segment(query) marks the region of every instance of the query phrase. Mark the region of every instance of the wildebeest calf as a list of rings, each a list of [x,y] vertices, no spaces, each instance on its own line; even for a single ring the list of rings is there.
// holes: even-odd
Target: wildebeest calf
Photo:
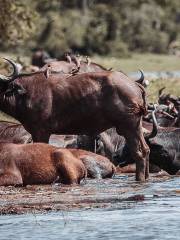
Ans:
[[[112,176],[115,169],[109,161],[109,165],[104,162],[101,163],[101,156],[98,157],[98,155],[89,153],[87,151],[68,149],[59,148],[43,143],[27,144],[0,143],[0,186],[15,185],[40,184],[49,184],[55,182],[60,182],[66,184],[80,183],[80,180],[86,177],[88,171],[91,177],[93,171],[94,177],[98,177],[98,174],[102,172],[102,177],[106,175]],[[94,166],[96,161],[96,157],[100,163],[97,164],[95,171],[94,170]],[[101,170],[107,167],[106,173]],[[92,162],[92,168],[91,165],[91,160]]]

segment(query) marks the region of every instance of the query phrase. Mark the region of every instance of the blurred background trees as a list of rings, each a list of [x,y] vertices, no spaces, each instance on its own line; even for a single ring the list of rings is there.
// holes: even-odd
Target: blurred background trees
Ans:
[[[52,56],[57,57],[61,56],[63,52],[69,49],[84,54],[94,54],[118,56],[129,56],[129,52],[143,52],[167,53],[169,47],[172,43],[180,40],[180,1],[174,0],[103,0],[37,0],[0,0],[0,7],[1,11],[0,18],[0,46],[1,50],[10,49],[15,46],[17,51],[22,48],[25,51],[34,49],[41,46],[51,53]]]

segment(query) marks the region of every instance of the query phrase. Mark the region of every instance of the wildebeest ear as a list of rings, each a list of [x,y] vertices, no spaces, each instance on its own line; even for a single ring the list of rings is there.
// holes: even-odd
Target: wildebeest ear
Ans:
[[[50,67],[46,68],[46,70],[44,72],[45,77],[48,78],[49,78],[51,71]]]

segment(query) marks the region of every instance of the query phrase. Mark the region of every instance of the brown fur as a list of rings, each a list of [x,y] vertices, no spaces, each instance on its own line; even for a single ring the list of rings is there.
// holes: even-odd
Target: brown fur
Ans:
[[[3,101],[5,86],[3,82],[0,98],[0,109],[13,116],[21,122],[27,131],[31,133],[34,142],[48,142],[50,135],[54,133],[59,134],[82,134],[94,136],[113,126],[116,127],[117,133],[125,137],[132,154],[136,160],[136,179],[143,181],[148,177],[148,163],[149,149],[144,139],[142,129],[142,117],[146,110],[145,94],[145,90],[121,72],[116,72],[102,71],[104,72],[86,73],[78,74],[74,76],[61,74],[50,74],[49,78],[45,73],[41,72],[17,78],[6,86],[8,89],[8,94],[6,91],[6,99]]]
[[[0,143],[0,186],[15,185],[40,184],[48,184],[52,183],[56,181],[66,184],[76,184],[80,183],[81,179],[85,178],[88,174],[89,177],[97,178],[112,177],[115,171],[114,165],[106,158],[93,153],[82,150],[76,149],[67,149],[59,148],[43,143],[27,144],[29,145],[24,144]]]
[[[61,71],[65,73],[70,73],[72,70],[77,68],[77,66],[74,61],[70,63],[65,61],[54,61],[45,65],[40,69],[43,70],[44,70],[50,67],[52,71],[59,72]],[[79,72],[79,73],[92,72],[99,72],[107,69],[100,65],[95,63],[90,63],[89,65],[83,61],[81,61]]]
[[[103,178],[112,177],[116,171],[116,169],[115,167],[108,158],[105,157],[94,153],[79,149],[69,149],[72,153],[74,155],[78,158],[81,159],[87,169],[88,177],[95,178]]]
[[[80,180],[86,176],[86,170],[81,160],[73,156],[71,152],[65,149],[59,149],[50,145],[42,143],[30,144],[26,145],[6,143],[0,143],[0,185],[16,185],[39,184],[48,184],[52,183],[56,181],[66,184],[80,183]]]

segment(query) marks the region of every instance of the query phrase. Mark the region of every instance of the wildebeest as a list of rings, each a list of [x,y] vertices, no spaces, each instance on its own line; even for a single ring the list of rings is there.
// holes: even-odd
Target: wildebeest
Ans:
[[[176,126],[178,113],[177,110],[175,112],[174,109],[169,108],[169,106],[161,104],[156,106],[156,119],[159,126],[164,127],[171,127]],[[144,123],[149,122],[153,123],[152,122],[152,120],[151,113],[150,113],[143,118],[144,122]],[[153,108],[149,103],[148,108],[151,109]]]
[[[32,56],[32,65],[39,67],[43,67],[48,61],[49,60],[51,59],[50,55],[44,50],[41,48],[40,48],[36,50]]]
[[[112,177],[116,170],[115,166],[114,165],[109,159],[105,157],[94,153],[79,149],[69,149],[73,155],[82,160],[87,170],[87,176],[91,178],[108,178]]]
[[[176,121],[175,126],[180,128],[180,108],[179,106],[178,116]]]
[[[149,134],[152,136],[146,136],[146,141],[150,149],[149,161],[154,164],[158,166],[162,169],[166,171],[170,174],[176,174],[180,169],[180,128],[157,128],[157,123],[155,119],[155,115],[154,114],[154,119],[153,134]],[[134,163],[134,159],[131,157],[130,150],[126,144],[123,146],[114,155],[114,161],[121,166],[125,166],[129,164]]]
[[[166,88],[164,87],[160,89],[159,92],[159,98],[158,100],[159,104],[164,104],[168,106],[172,103],[173,103],[174,107],[178,109],[178,108],[180,105],[180,97],[178,97],[168,93],[169,94],[163,93],[163,90]]]
[[[80,183],[80,180],[86,177],[87,173],[89,177],[97,178],[110,177],[115,173],[115,168],[111,162],[107,159],[92,153],[86,151],[75,149],[68,149],[58,148],[44,143],[26,144],[0,143],[0,186],[15,185],[40,184],[49,184],[54,182],[58,182],[66,184]]]
[[[72,149],[77,141],[77,136],[69,135],[51,135],[49,142],[52,145],[65,148],[71,148],[70,151],[77,157],[81,159],[85,166],[87,170],[88,177],[93,178],[105,178],[110,177],[114,174],[115,170],[115,166],[110,162],[110,160],[105,157],[89,152],[81,150]],[[0,142],[11,143],[18,143],[16,144],[25,143],[32,143],[32,138],[30,134],[26,131],[22,125],[17,123],[5,121],[0,121]]]
[[[6,121],[0,121],[0,142],[2,141],[14,143],[28,143],[32,142],[32,138],[30,134],[26,131],[22,125],[17,123]]]
[[[54,133],[59,134],[84,134],[92,136],[96,136],[101,132],[111,127],[116,127],[117,133],[125,137],[132,154],[136,160],[136,179],[143,181],[148,177],[148,161],[149,149],[144,139],[142,128],[142,117],[146,112],[145,90],[141,85],[133,81],[121,72],[114,72],[106,71],[94,73],[88,73],[78,74],[74,76],[61,74],[49,74],[47,70],[27,75],[19,75],[15,63],[8,60],[13,65],[14,73],[9,77],[0,75],[0,109],[10,115],[19,120],[25,128],[32,136],[34,142],[48,142],[50,135]]]
[[[52,71],[59,72],[69,73],[71,72],[75,69],[77,69],[77,66],[75,62],[72,62],[70,63],[66,61],[52,61],[52,62],[45,64],[41,69],[42,71],[48,69],[46,68],[50,68]],[[96,63],[93,63],[93,62],[88,65],[86,62],[82,61],[81,60],[80,66],[78,72],[80,73],[91,72],[95,72],[106,71],[107,69],[100,65]]]
[[[159,98],[158,100],[159,104],[163,104],[164,105],[168,108],[168,112],[173,116],[174,116],[174,119],[168,119],[168,117],[156,117],[158,118],[157,120],[160,126],[166,127],[171,126],[180,127],[180,97],[169,94],[163,93],[163,90],[166,88],[164,87],[159,90]]]
[[[80,180],[86,176],[86,170],[84,165],[81,160],[73,156],[73,155],[69,150],[63,149],[59,149],[53,146],[42,143],[30,144],[24,144],[0,143],[0,167],[1,171],[0,178],[0,185],[16,185],[39,184],[49,184],[55,182],[56,180],[62,183],[67,184],[80,183]]]

